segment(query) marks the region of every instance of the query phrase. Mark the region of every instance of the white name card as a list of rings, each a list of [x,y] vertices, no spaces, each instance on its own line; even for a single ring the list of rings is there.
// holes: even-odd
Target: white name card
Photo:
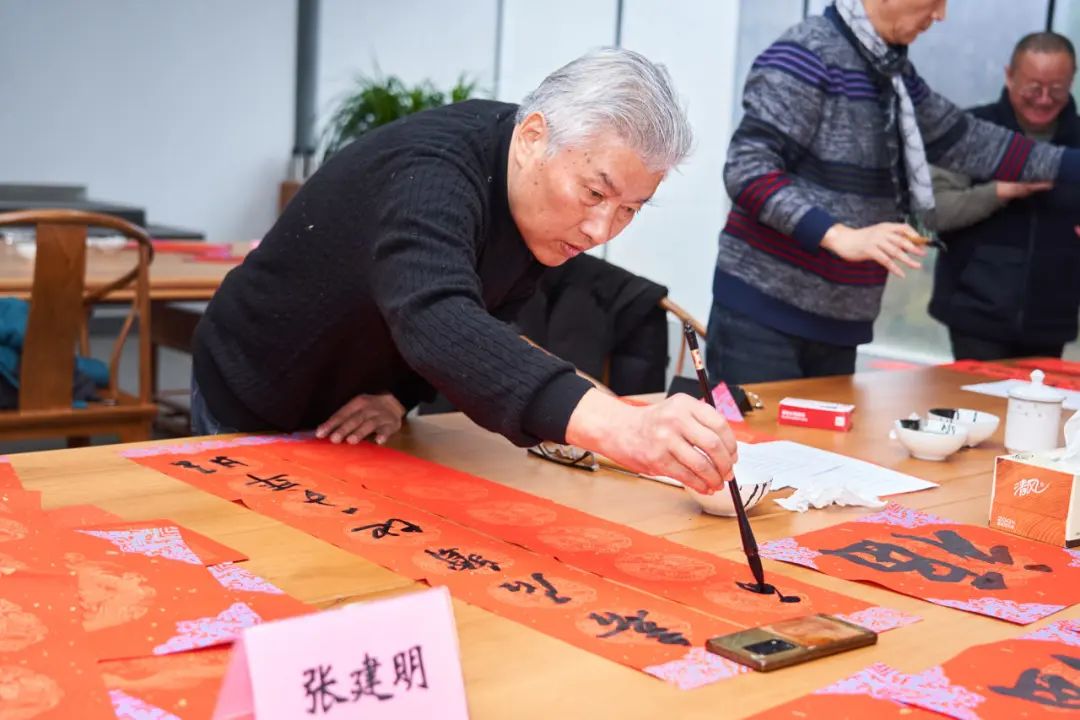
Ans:
[[[455,625],[449,591],[442,587],[390,598],[349,605],[343,608],[259,625],[245,629],[235,644],[214,714],[214,720],[294,720],[298,718],[439,718],[447,720],[467,720],[468,714]]]

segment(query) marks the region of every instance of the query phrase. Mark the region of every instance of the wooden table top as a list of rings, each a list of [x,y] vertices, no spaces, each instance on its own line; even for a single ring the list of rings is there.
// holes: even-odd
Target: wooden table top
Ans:
[[[209,300],[221,283],[224,277],[238,262],[197,262],[192,255],[174,252],[157,252],[150,266],[150,294],[153,301],[196,301]],[[34,260],[19,254],[14,245],[0,244],[0,294],[28,299],[32,283]],[[87,250],[87,289],[91,290],[117,278],[134,265],[135,253],[130,249],[105,250],[91,246]],[[110,294],[108,300],[128,301],[134,292],[129,288]],[[250,248],[250,243],[232,243],[233,255],[243,256]],[[192,242],[194,247],[206,247],[204,242]]]
[[[804,695],[879,661],[911,673],[942,662],[971,645],[1013,637],[1061,618],[1080,618],[1080,607],[1073,607],[1026,628],[935,605],[878,588],[835,579],[801,567],[767,561],[765,570],[923,617],[922,622],[883,634],[877,645],[771,674],[756,674],[686,692],[459,600],[454,603],[467,691],[472,718],[654,718],[664,716],[683,718],[743,717]],[[981,379],[938,368],[777,383],[755,386],[767,407],[749,417],[750,426],[776,436],[861,458],[941,483],[940,488],[897,497],[899,501],[963,523],[986,524],[994,456],[1003,454],[1005,400],[960,391],[960,385]],[[14,455],[10,457],[26,488],[42,491],[46,507],[92,502],[127,519],[169,518],[250,555],[250,568],[300,599],[325,608],[415,588],[414,582],[292,528],[119,457],[117,445]],[[610,470],[592,473],[545,462],[480,429],[460,413],[411,419],[391,447],[521,489],[626,525],[738,561],[742,559],[735,520],[702,515],[693,501],[679,489]],[[914,460],[887,435],[893,419],[939,406],[972,408],[997,413],[1003,420],[996,434],[982,447],[964,450],[943,463]],[[854,429],[848,434],[775,425],[777,400],[786,396],[855,403]],[[838,524],[867,511],[861,508],[832,508],[795,515],[766,500],[749,513],[759,542]]]

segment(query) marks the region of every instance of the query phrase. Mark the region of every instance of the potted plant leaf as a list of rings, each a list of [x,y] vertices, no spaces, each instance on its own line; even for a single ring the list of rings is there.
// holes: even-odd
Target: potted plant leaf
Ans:
[[[447,93],[439,90],[428,80],[411,87],[394,75],[385,76],[377,72],[372,76],[364,75],[358,76],[352,88],[342,97],[330,118],[323,134],[323,161],[364,133],[412,113],[469,99],[476,90],[476,83],[463,75]]]

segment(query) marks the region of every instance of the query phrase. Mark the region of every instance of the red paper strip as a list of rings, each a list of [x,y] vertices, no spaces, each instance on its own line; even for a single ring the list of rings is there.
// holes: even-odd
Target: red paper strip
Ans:
[[[911,707],[893,698],[897,688],[901,686],[908,676],[883,664],[878,663],[816,692],[753,716],[749,720],[803,720],[823,718],[830,720],[865,720],[881,718],[885,720],[940,720],[941,716],[933,712]]]
[[[369,443],[353,446],[316,441],[266,446],[265,450],[281,455],[284,459],[341,478],[351,478],[351,486],[359,485],[475,529],[602,576],[705,611],[744,627],[820,612],[854,617],[878,630],[889,629],[897,617],[889,611],[871,608],[867,603],[784,577],[772,577],[784,594],[800,598],[800,602],[781,603],[776,596],[755,594],[739,587],[738,583],[754,583],[746,565],[672,542],[494,482],[427,462],[397,451]]]
[[[307,606],[278,592],[244,586],[258,584],[249,578],[234,584],[202,566],[197,556],[185,545],[176,527],[165,527],[151,533],[132,533],[121,530],[57,532],[54,542],[63,553],[68,570],[76,574],[85,627],[99,659],[115,659],[172,653],[230,642],[241,629],[263,621],[300,614],[310,610]]]
[[[1080,362],[1047,357],[1045,358],[1032,358],[1013,361],[1016,366],[1034,369],[1040,369],[1046,372],[1056,373],[1073,376],[1080,376]]]
[[[891,503],[881,512],[865,515],[856,520],[795,537],[765,543],[760,549],[762,556],[810,567],[835,577],[872,583],[940,605],[956,608],[1025,625],[1080,601],[1080,561],[1067,550],[977,526],[957,524],[932,515]]]
[[[790,604],[740,588],[737,582],[753,582],[745,566],[624,527],[532,495],[374,445],[342,446],[324,442],[290,440],[276,443],[180,448],[179,454],[128,454],[132,459],[228,499],[240,498],[246,505],[414,579],[448,585],[456,596],[609,658],[688,687],[732,676],[744,669],[705,652],[701,647],[708,636],[769,621],[816,612],[832,612],[881,631],[913,620],[829,591],[784,579],[782,591],[801,600]]]
[[[7,461],[0,461],[0,488],[10,488],[21,489],[22,485],[12,465]]]
[[[89,531],[126,531],[133,532],[141,530],[146,531],[167,527],[176,527],[183,543],[196,555],[203,565],[208,566],[245,561],[249,557],[240,552],[188,528],[176,525],[168,520],[160,519],[136,521],[122,520],[104,523],[95,523],[78,528]]]
[[[123,707],[129,710],[126,716],[139,719],[165,716],[152,714],[154,709],[169,713],[183,720],[208,720],[212,717],[218,693],[230,656],[230,648],[212,648],[163,656],[107,661],[99,665],[106,686],[110,691],[119,718],[125,717],[120,712]]]
[[[807,696],[755,716],[752,720],[775,720],[826,717],[832,720],[853,720],[873,717],[930,719],[944,716],[964,720],[1012,720],[1022,718],[1074,716],[1080,709],[1080,625],[1074,621],[1060,621],[1020,638],[971,647],[945,663],[912,675],[878,664]]]
[[[67,576],[44,577],[36,574],[17,571],[0,582],[0,717],[57,719],[82,718],[109,720],[115,717],[80,621],[81,615],[75,597],[75,583]]]
[[[1011,640],[969,648],[944,664],[912,676],[908,684],[928,686],[937,685],[945,698],[927,696],[908,698],[905,702],[961,720],[976,717],[986,720],[1011,720],[1028,717],[1052,717],[1080,713],[1080,645],[1061,642],[1022,640]]]
[[[282,521],[408,577],[435,585],[446,585],[459,598],[626,665],[645,670],[668,663],[687,663],[687,653],[713,635],[736,631],[735,625],[686,607],[644,594],[635,588],[621,587],[548,557],[544,557],[392,499],[354,487],[349,493],[339,482],[308,472],[302,482],[292,486],[293,478],[276,486],[257,483],[245,489],[243,502],[252,509]],[[699,663],[702,672],[720,669],[724,678],[739,673],[739,669],[717,657],[715,662]]]
[[[0,717],[57,719],[78,717],[96,720],[114,717],[100,675],[96,670],[88,636],[82,627],[75,580],[66,570],[62,555],[51,542],[55,531],[49,527],[46,515],[38,508],[38,494],[7,490],[0,499],[0,632]]]
[[[1054,372],[1046,370],[1042,364],[1023,364],[1019,362],[1015,365],[1006,365],[998,363],[969,360],[961,360],[941,367],[965,373],[981,375],[1000,380],[1009,379],[1030,380],[1031,370],[1037,367],[1044,369],[1045,377],[1044,384],[1067,390],[1080,390],[1080,380],[1068,365],[1070,371]]]

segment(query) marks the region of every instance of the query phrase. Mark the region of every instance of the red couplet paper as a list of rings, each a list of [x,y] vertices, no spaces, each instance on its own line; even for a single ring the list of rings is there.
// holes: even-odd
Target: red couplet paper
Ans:
[[[351,487],[359,486],[419,508],[582,569],[704,611],[744,627],[820,612],[841,615],[880,632],[912,621],[886,609],[870,607],[867,603],[787,578],[772,577],[784,594],[799,598],[801,602],[781,603],[776,596],[751,593],[738,585],[754,582],[747,566],[618,524],[531,494],[370,443],[351,446],[319,442],[297,442],[268,447],[294,463],[340,478]]]
[[[132,459],[301,529],[409,577],[449,587],[455,596],[614,660],[690,688],[745,671],[731,662],[707,654],[702,647],[707,637],[766,622],[820,611],[837,614],[879,631],[914,621],[908,616],[784,578],[781,591],[799,602],[786,602],[739,587],[754,582],[744,565],[685,547],[492,482],[374,445],[340,446],[325,442],[291,440],[275,443],[181,447],[176,453],[159,452]]]
[[[832,720],[941,720],[941,716],[933,712],[909,706],[895,698],[896,688],[901,687],[907,676],[889,666],[878,663],[818,691],[753,716],[750,720],[809,720],[821,718]]]
[[[37,494],[8,489],[0,499],[0,718],[41,718],[47,720],[76,717],[97,720],[114,717],[82,620],[75,580],[67,570],[62,553],[53,540],[55,533],[40,508]]]
[[[230,656],[230,648],[218,647],[207,649],[161,656],[105,661],[98,665],[117,712],[117,717],[144,718],[170,717],[165,712],[184,720],[208,720],[212,715],[218,693]]]
[[[958,720],[1014,720],[1018,718],[1039,718],[1074,717],[1080,709],[1080,622],[1060,621],[1019,638],[971,647],[945,663],[914,674],[906,674],[883,664],[876,664],[852,676],[809,695],[755,716],[752,720],[780,720],[824,717],[833,720],[860,720],[873,717],[926,719],[948,717]]]
[[[122,530],[81,530],[56,533],[56,541],[63,555],[67,569],[77,577],[84,625],[99,659],[116,659],[173,653],[231,642],[240,630],[263,621],[308,612],[309,607],[261,584],[265,582],[234,566],[226,565],[207,568],[183,541],[176,527],[165,527],[153,533],[132,533]]]
[[[836,577],[872,583],[938,604],[1021,624],[1030,623],[1076,603],[1080,597],[1080,561],[1066,549],[1002,533],[983,527],[953,523],[924,512],[891,503],[883,510],[852,521],[795,537],[765,543],[760,549],[762,556],[803,565]]]
[[[1038,368],[1045,371],[1044,383],[1048,385],[1067,390],[1080,390],[1080,379],[1076,370],[1078,364],[1065,361],[1050,362],[1029,360],[1007,365],[1000,363],[971,360],[960,360],[942,367],[960,372],[980,375],[999,380],[1012,379],[1029,380],[1032,369]]]
[[[22,488],[22,485],[12,465],[7,460],[0,460],[0,488]]]

